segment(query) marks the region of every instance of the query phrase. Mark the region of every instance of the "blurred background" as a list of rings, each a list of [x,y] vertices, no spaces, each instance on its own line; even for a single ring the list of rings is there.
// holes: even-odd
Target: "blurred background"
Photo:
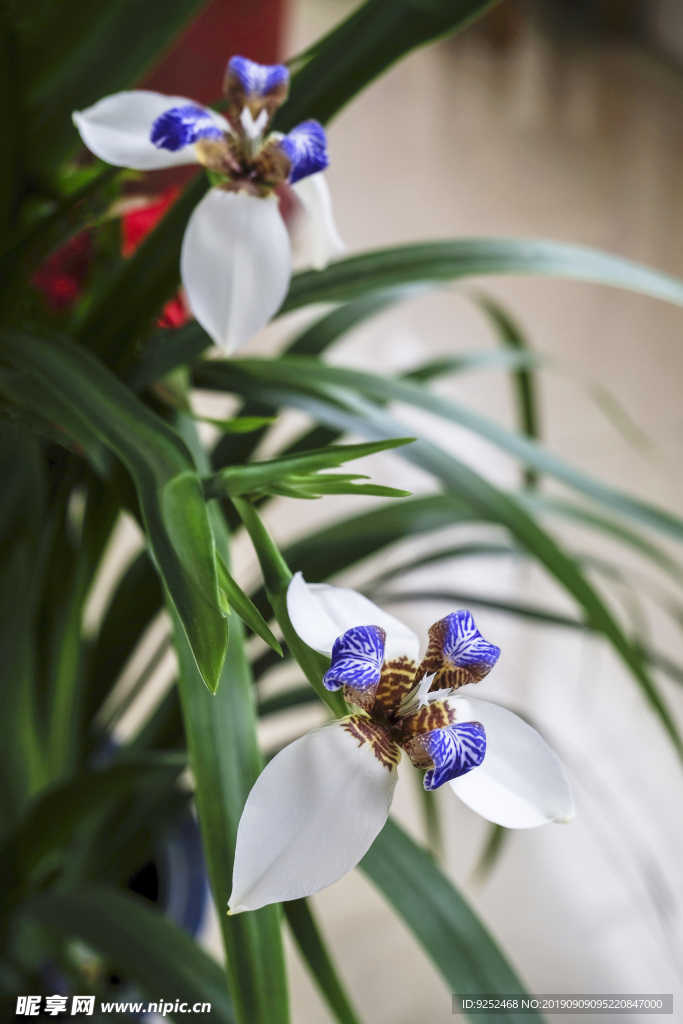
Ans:
[[[330,127],[330,183],[338,226],[350,252],[429,238],[485,235],[546,237],[603,248],[683,277],[683,0],[506,0],[460,36],[410,56],[345,109]],[[420,633],[453,608],[442,601],[400,599],[400,592],[450,590],[464,595],[484,635],[504,650],[494,674],[477,686],[476,696],[499,701],[532,721],[562,757],[573,783],[577,818],[569,825],[503,834],[497,859],[488,873],[480,868],[491,828],[447,792],[439,792],[442,861],[497,937],[533,993],[674,993],[674,1008],[683,1001],[683,778],[672,748],[633,684],[606,646],[579,629],[544,625],[487,606],[487,602],[525,602],[552,614],[571,614],[571,604],[541,572],[514,558],[469,558],[400,578],[384,603]],[[683,312],[654,300],[598,286],[536,279],[492,280],[480,286],[506,306],[547,361],[539,376],[540,435],[553,452],[611,484],[682,513],[683,406]],[[325,932],[362,1017],[373,1024],[452,1021],[450,994],[418,946],[363,876],[355,872],[314,899]],[[213,0],[191,31],[145,85],[212,101],[229,50],[267,61],[296,54],[357,6],[346,0],[292,0],[288,3]],[[429,358],[495,348],[491,328],[466,297],[479,291],[475,282],[399,306],[338,342],[328,358],[337,364],[401,371]],[[666,584],[620,557],[628,586],[612,580],[634,625],[674,659],[683,654],[679,629],[656,608],[667,601]],[[514,394],[500,369],[440,380],[437,388],[508,426],[515,426]],[[266,518],[277,540],[287,543],[312,527],[372,505],[372,499],[342,497],[312,503],[273,501]],[[516,467],[484,442],[439,420],[439,441],[499,482],[516,485]],[[293,1019],[301,1024],[332,1020],[292,948]],[[266,750],[275,750],[321,720],[316,709],[270,716],[260,735]],[[413,771],[404,761],[394,812],[416,838],[425,838],[422,801]],[[372,480],[424,493],[431,479],[387,454],[371,460]],[[118,724],[130,730],[174,678],[171,654],[153,675],[151,691]],[[596,565],[613,551],[578,526],[557,532]],[[302,322],[292,316],[248,343],[244,356],[278,350],[283,334]],[[236,538],[236,578],[259,582],[248,544]],[[495,530],[452,528],[453,542],[496,541]],[[683,693],[677,683],[663,681],[667,698],[683,723]],[[216,915],[208,912],[202,931],[207,948],[219,949]],[[378,566],[376,561],[335,582],[361,587]],[[259,684],[263,697],[274,694],[289,681],[275,670]],[[402,422],[429,431],[437,421],[400,408]],[[285,415],[280,436],[301,431],[304,416]],[[132,530],[121,529],[119,550],[131,553],[137,542]],[[204,395],[196,410],[216,416],[220,406]],[[150,193],[167,188],[171,179],[149,178]]]

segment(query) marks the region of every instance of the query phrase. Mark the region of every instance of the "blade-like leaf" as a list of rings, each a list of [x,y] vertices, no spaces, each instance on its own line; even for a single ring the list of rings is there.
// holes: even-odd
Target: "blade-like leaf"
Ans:
[[[425,591],[403,591],[379,594],[372,591],[372,599],[379,603],[413,603],[421,601],[430,602],[446,602],[450,605],[463,607],[476,606],[495,610],[548,625],[556,625],[573,629],[586,630],[591,628],[587,624],[575,618],[547,611],[543,608],[519,601],[488,598],[467,592],[441,589]]]
[[[208,1003],[211,1017],[223,1024],[234,1024],[235,1020],[222,969],[197,944],[191,937],[144,900],[95,883],[82,883],[76,888],[65,891],[48,891],[34,898],[25,908],[31,917],[58,930],[64,934],[78,937],[102,953],[128,978],[137,982],[152,1001],[161,998],[174,1006],[177,999],[190,1005]]]
[[[253,505],[244,498],[234,498],[233,502],[250,537],[260,563],[268,599],[278,621],[286,642],[317,694],[336,715],[340,716],[346,713],[346,706],[340,691],[332,692],[325,689],[321,680],[329,665],[329,659],[308,647],[299,637],[291,625],[287,609],[287,590],[292,574],[278,549],[273,542]]]
[[[2,881],[1,900],[4,907],[15,905],[25,893],[29,874],[43,857],[69,840],[76,829],[94,811],[100,809],[106,801],[118,799],[137,788],[146,786],[161,778],[173,779],[185,766],[186,758],[181,754],[137,754],[131,758],[101,771],[85,773],[40,797],[30,808],[24,818],[5,842],[0,850],[0,877]]]
[[[154,570],[149,553],[145,550],[134,560],[117,585],[101,627],[89,662],[86,679],[87,718],[92,719],[119,675],[145,629],[162,607],[163,595],[158,575]]]
[[[243,466],[228,466],[215,475],[204,480],[204,492],[207,498],[228,496],[237,497],[249,493],[257,493],[266,489],[271,485],[287,479],[291,475],[309,475],[325,469],[338,467],[346,463],[378,452],[403,446],[412,442],[413,438],[398,438],[387,441],[352,445],[330,446],[314,451],[310,451]],[[329,478],[322,477],[323,482]]]
[[[58,336],[48,340],[32,335],[5,331],[0,340],[0,359],[21,375],[21,404],[31,411],[41,411],[45,402],[50,403],[57,423],[79,443],[92,446],[94,441],[114,452],[127,467],[136,484],[137,492],[155,561],[182,621],[204,680],[211,690],[217,686],[227,644],[227,624],[220,606],[212,537],[205,504],[190,452],[179,435],[146,407],[91,354]],[[0,370],[0,388],[18,390]]]
[[[289,925],[322,995],[339,1024],[359,1024],[359,1019],[351,1004],[330,957],[308,901],[304,898],[285,902],[283,906]]]
[[[488,932],[454,887],[439,869],[430,855],[420,847],[391,818],[359,865],[406,923],[437,967],[452,991],[461,995],[476,993],[524,994],[524,987]],[[519,1024],[530,1019],[541,1019],[535,1011],[475,1014],[470,1020],[490,1024]]]
[[[475,432],[526,464],[557,479],[616,511],[682,541],[683,537],[683,519],[606,485],[556,457],[542,446],[448,399],[442,398],[413,383],[349,369],[329,366],[301,358],[288,357],[278,360],[233,361],[230,365],[212,364],[198,369],[197,382],[213,380],[217,387],[221,380],[229,387],[230,377],[234,388],[236,378],[243,373],[272,383],[277,387],[311,388],[317,386],[324,392],[325,385],[352,389],[382,402],[400,401],[423,409]]]
[[[518,428],[521,433],[530,438],[538,440],[540,436],[538,401],[535,377],[529,369],[520,366],[512,377],[515,388]],[[487,296],[481,295],[477,297],[479,306],[491,322],[502,345],[516,353],[528,354],[530,346],[524,332],[508,312],[498,303]],[[528,487],[534,488],[538,482],[536,471],[527,467],[524,471],[524,481]]]
[[[201,5],[201,0],[149,0],[143,4],[135,0],[110,0],[106,3],[93,4],[83,0],[71,0],[56,7],[48,4],[30,5],[20,0],[13,4],[24,44],[25,86],[28,101],[25,116],[26,147],[35,165],[50,171],[79,146],[79,136],[71,121],[72,111],[86,108],[109,94],[131,87],[158,58],[159,52],[167,47]],[[217,96],[221,82],[216,81]]]
[[[245,654],[241,621],[231,623],[231,639],[218,691],[214,696],[198,683],[196,664],[174,615],[176,645],[180,667],[179,690],[190,764],[196,784],[196,801],[210,883],[218,913],[226,955],[226,970],[236,1018],[239,1024],[287,1024],[289,1017],[279,907],[270,905],[249,914],[228,916],[226,912],[231,889],[231,877],[238,823],[249,792],[263,765],[256,738],[255,693]],[[215,502],[208,504],[218,552],[225,565],[229,564],[228,536],[223,517]],[[203,474],[207,469],[205,454],[197,442],[196,425],[188,416],[180,416],[178,424],[197,458],[197,466]]]
[[[421,0],[420,4],[411,0],[369,0],[347,19],[311,47],[299,60],[303,65],[293,78],[289,98],[278,113],[275,125],[279,131],[288,131],[305,118],[315,118],[324,124],[363,88],[408,52],[437,38],[461,29],[493,5],[497,0]]]
[[[455,280],[476,275],[513,274],[552,276],[615,286],[655,297],[683,306],[683,282],[648,267],[601,251],[569,244],[537,239],[489,239],[477,238],[425,243],[368,252],[335,262],[324,271],[306,271],[295,275],[281,311],[286,312],[314,302],[344,302],[374,292],[412,283]]]
[[[219,585],[219,589],[225,593],[228,602],[250,629],[259,636],[277,653],[282,657],[282,648],[261,614],[250,599],[242,590],[230,574],[225,566],[221,557],[217,553],[217,562]]]

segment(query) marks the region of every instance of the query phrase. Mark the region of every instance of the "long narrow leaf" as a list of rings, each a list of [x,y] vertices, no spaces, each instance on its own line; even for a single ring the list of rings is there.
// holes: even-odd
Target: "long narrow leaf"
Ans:
[[[34,898],[25,909],[32,918],[55,928],[67,935],[76,936],[106,955],[123,974],[140,985],[150,1000],[162,999],[174,1007],[177,999],[190,1005],[209,1004],[211,1018],[225,1024],[234,1024],[235,1018],[221,968],[196,943],[193,939],[144,900],[95,883],[81,883],[77,888],[61,892],[46,892]]]
[[[210,690],[217,686],[227,644],[227,624],[220,606],[213,543],[206,507],[190,453],[179,434],[143,406],[135,396],[90,353],[57,336],[49,340],[28,334],[5,332],[0,339],[0,359],[21,375],[10,395],[32,411],[41,412],[44,402],[51,403],[57,423],[76,440],[90,446],[94,439],[119,457],[133,477],[156,563],[181,619],[202,676]],[[12,389],[13,381],[4,380],[0,370],[0,388]]]
[[[437,38],[462,28],[493,5],[497,0],[423,0],[418,4],[409,0],[369,0],[300,58],[303,67],[294,76],[288,101],[281,109],[276,121],[277,130],[287,131],[305,118],[313,117],[324,123],[370,82],[408,52]]]
[[[359,1024],[359,1019],[351,1004],[327,950],[309,903],[306,898],[284,902],[283,906],[289,925],[322,995],[339,1024]]]
[[[683,282],[648,267],[601,251],[575,245],[535,239],[496,239],[474,238],[425,243],[368,252],[335,262],[324,271],[304,271],[295,276],[281,312],[286,312],[314,302],[340,302],[358,298],[371,292],[419,282],[449,281],[477,275],[523,274],[559,277],[615,286],[648,295],[683,306]]]
[[[400,915],[438,968],[452,992],[463,995],[473,993],[525,994],[524,987],[485,928],[454,887],[439,869],[430,855],[420,847],[391,818],[359,865]],[[522,1024],[530,1019],[540,1019],[534,1010],[521,1013],[499,1013],[479,1014],[469,1017],[475,1024]]]

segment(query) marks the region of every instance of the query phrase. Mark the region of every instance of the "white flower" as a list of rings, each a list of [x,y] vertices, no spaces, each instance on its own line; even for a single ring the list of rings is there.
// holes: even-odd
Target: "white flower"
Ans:
[[[571,791],[561,763],[539,734],[519,717],[494,704],[454,694],[458,687],[481,680],[495,664],[501,651],[481,636],[469,611],[454,612],[430,627],[427,653],[418,665],[419,639],[409,628],[355,591],[321,584],[307,585],[299,572],[290,583],[287,600],[290,619],[298,635],[311,647],[333,659],[323,682],[330,691],[343,687],[345,699],[357,706],[358,712],[313,731],[286,747],[264,769],[248,797],[238,830],[230,910],[234,913],[314,893],[338,880],[360,861],[385,823],[393,797],[402,750],[418,768],[425,769],[424,787],[432,791],[447,782],[461,801],[489,820],[510,828],[530,828],[553,821],[566,822],[574,816]]]
[[[191,311],[213,340],[229,355],[242,345],[274,315],[286,295],[291,275],[291,252],[288,234],[279,213],[275,188],[288,180],[312,220],[312,265],[319,270],[344,249],[334,223],[329,192],[322,172],[328,164],[325,131],[316,121],[306,121],[286,135],[267,132],[272,115],[287,96],[289,73],[283,65],[266,66],[235,56],[229,62],[225,79],[226,117],[182,97],[171,97],[148,91],[121,92],[105,98],[84,111],[72,114],[85,145],[98,157],[116,166],[147,170],[193,163],[203,163],[217,183],[197,206],[188,223],[181,254],[181,276]]]

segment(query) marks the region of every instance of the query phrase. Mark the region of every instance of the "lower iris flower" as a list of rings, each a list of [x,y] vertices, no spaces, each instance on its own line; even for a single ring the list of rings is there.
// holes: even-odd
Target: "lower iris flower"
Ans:
[[[420,662],[418,637],[406,626],[355,591],[321,584],[308,585],[298,572],[288,589],[288,612],[295,631],[312,648],[331,657],[331,665],[323,680],[327,690],[343,689],[345,699],[356,707],[355,713],[314,730],[287,746],[263,769],[247,800],[238,829],[230,910],[235,913],[315,893],[338,880],[360,861],[385,823],[390,810],[402,753],[417,767],[425,770],[424,789],[433,790],[446,783],[465,804],[488,820],[510,828],[530,828],[554,821],[567,822],[574,814],[571,791],[561,762],[539,734],[519,717],[498,705],[456,694],[461,686],[481,680],[496,663],[501,651],[481,636],[469,611],[454,612],[430,627],[428,649]]]
[[[188,223],[181,254],[181,276],[191,311],[214,342],[230,354],[262,328],[279,308],[288,290],[291,273],[291,252],[288,234],[278,209],[276,187],[288,181],[310,217],[312,264],[319,270],[344,249],[334,223],[329,192],[322,172],[328,165],[325,133],[321,125],[309,119],[285,135],[268,131],[273,114],[288,94],[289,73],[284,65],[260,65],[239,56],[230,59],[224,81],[225,117],[188,99],[139,90],[115,94],[72,116],[84,142],[95,155],[111,164],[143,171],[199,162],[210,172],[214,186],[196,207]]]

